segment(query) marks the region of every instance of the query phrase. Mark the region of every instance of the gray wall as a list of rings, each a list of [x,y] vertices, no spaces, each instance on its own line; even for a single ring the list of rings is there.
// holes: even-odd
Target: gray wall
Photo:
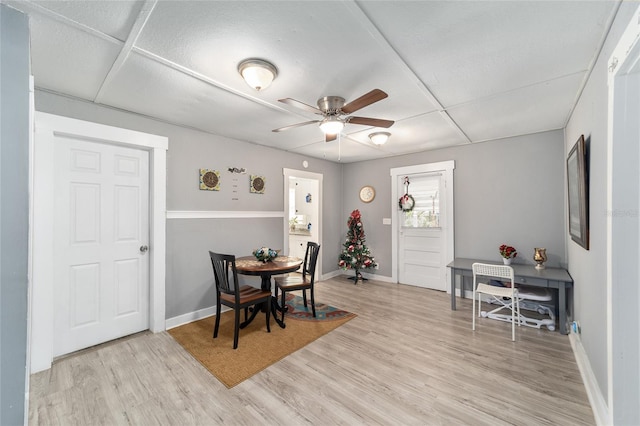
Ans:
[[[342,165],[247,143],[161,122],[133,114],[36,90],[36,110],[69,117],[165,136],[170,139],[167,160],[167,211],[267,211],[282,212],[284,205],[284,183],[283,168],[303,170],[302,165],[303,160],[310,162],[307,171],[323,174],[323,273],[334,271],[337,264],[340,245],[340,221],[342,181]],[[215,305],[215,298],[211,288],[213,281],[211,266],[207,251],[214,250],[241,255],[248,254],[263,244],[277,249],[283,247],[284,226],[288,219],[272,218],[253,219],[169,219],[167,223],[166,316],[171,318]],[[221,192],[198,190],[199,168],[215,169],[221,171]],[[266,176],[266,194],[249,194],[249,174]],[[234,202],[231,190],[234,178],[238,179],[238,200]],[[247,174],[240,175],[227,172],[228,167],[246,168]],[[258,283],[257,278],[243,277],[247,283]]]
[[[569,270],[576,284],[574,293],[575,317],[581,324],[581,341],[605,401],[609,396],[608,386],[607,315],[612,306],[607,306],[607,202],[608,190],[607,186],[608,90],[608,60],[622,33],[628,24],[638,4],[634,2],[622,4],[604,47],[575,110],[566,128],[565,156],[582,133],[588,142],[590,168],[589,173],[590,247],[587,251],[567,237]],[[624,372],[613,376],[614,386],[619,388],[620,405],[616,409],[617,424],[638,424],[640,420],[638,405],[640,399],[637,376],[633,377]],[[638,364],[638,324],[626,322],[622,326],[628,331],[624,339],[636,339],[636,354],[626,353],[626,357],[635,357],[636,369]],[[625,280],[621,282],[614,282],[613,286],[639,286],[637,281]],[[627,417],[627,421],[621,421],[621,416],[625,416],[624,409],[629,414],[634,413],[634,417]],[[631,159],[637,168],[637,158]],[[637,216],[629,219],[638,221]],[[638,239],[636,235],[628,238]]]
[[[0,242],[0,425],[15,425],[24,424],[27,332],[27,299],[28,289],[27,272],[28,250],[28,224],[29,210],[28,201],[29,108],[29,32],[27,16],[0,3]]]
[[[357,208],[362,212],[368,246],[379,264],[378,271],[366,271],[391,277],[391,254],[392,226],[382,224],[382,219],[392,217],[390,168],[451,160],[455,160],[454,181],[454,214],[455,256],[500,261],[498,247],[502,244],[513,245],[519,253],[515,262],[533,264],[534,247],[546,247],[549,260],[547,266],[565,265],[564,212],[564,154],[563,135],[561,130],[413,154],[409,155],[345,165],[343,196],[343,232],[346,236],[346,221],[351,211]],[[373,185],[377,192],[373,202],[366,204],[359,201],[358,192],[363,185]]]

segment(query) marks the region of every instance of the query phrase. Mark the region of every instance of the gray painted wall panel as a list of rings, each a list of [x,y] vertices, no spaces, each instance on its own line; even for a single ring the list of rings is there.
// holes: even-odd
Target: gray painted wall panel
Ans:
[[[29,134],[29,30],[27,16],[0,3],[0,242],[0,425],[24,424],[27,333],[27,299],[28,289],[27,272],[28,250],[28,188],[29,176],[28,170]]]
[[[362,213],[368,245],[379,264],[379,270],[373,272],[385,276],[391,276],[391,256],[392,226],[382,224],[382,219],[391,217],[391,187],[390,168],[454,160],[455,256],[500,261],[498,246],[504,243],[514,246],[518,251],[517,263],[533,264],[534,247],[546,247],[549,259],[548,266],[566,265],[564,230],[564,182],[563,135],[561,131],[553,131],[495,141],[419,153],[410,155],[345,165],[345,181],[350,183],[344,187],[343,234],[347,233],[346,220],[352,209],[358,208]],[[359,189],[365,185],[373,185],[377,191],[375,200],[369,204],[362,203],[358,197]]]
[[[281,229],[281,218],[263,218],[259,219],[170,219],[167,224],[167,233],[170,238],[167,242],[167,275],[173,277],[166,287],[167,309],[167,319],[186,313],[210,307],[215,305],[215,297],[213,273],[208,253],[209,250],[222,253],[233,254],[240,256],[250,255],[256,248],[263,246],[279,249],[283,247],[283,235]],[[260,287],[260,277],[240,276],[240,283]]]

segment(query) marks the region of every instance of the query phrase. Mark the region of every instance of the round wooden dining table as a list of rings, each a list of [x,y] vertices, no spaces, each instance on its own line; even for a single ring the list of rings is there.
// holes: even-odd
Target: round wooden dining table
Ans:
[[[265,262],[257,260],[254,255],[236,258],[236,269],[238,273],[245,275],[261,276],[261,289],[271,291],[271,275],[284,274],[294,272],[299,269],[303,261],[302,259],[295,257],[279,256],[269,261]],[[285,323],[277,318],[276,311],[286,311],[286,306],[281,307],[278,303],[274,296],[271,299],[271,310],[276,321],[281,328],[285,328]],[[251,315],[240,327],[243,328],[251,323],[260,309],[254,309]]]

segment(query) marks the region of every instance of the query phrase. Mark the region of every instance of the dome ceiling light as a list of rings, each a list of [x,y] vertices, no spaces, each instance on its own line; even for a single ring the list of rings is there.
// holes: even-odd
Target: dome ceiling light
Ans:
[[[257,91],[265,90],[272,82],[278,74],[277,68],[269,62],[261,59],[253,58],[242,61],[238,66],[238,71],[248,85]]]
[[[376,132],[369,134],[369,136],[370,140],[376,145],[380,146],[386,143],[388,139],[391,134],[388,132]]]

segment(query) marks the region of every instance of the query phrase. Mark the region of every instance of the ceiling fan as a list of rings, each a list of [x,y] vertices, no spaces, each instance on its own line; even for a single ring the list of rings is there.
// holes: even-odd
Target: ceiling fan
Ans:
[[[365,125],[387,128],[395,123],[391,120],[353,116],[345,116],[383,99],[389,96],[380,89],[375,89],[362,96],[346,104],[344,98],[337,96],[325,96],[317,100],[318,109],[299,101],[290,98],[280,99],[279,101],[311,112],[322,116],[322,119],[314,120],[295,124],[272,130],[274,132],[279,132],[314,123],[319,123],[320,128],[325,134],[325,138],[326,142],[335,140],[346,123]]]

